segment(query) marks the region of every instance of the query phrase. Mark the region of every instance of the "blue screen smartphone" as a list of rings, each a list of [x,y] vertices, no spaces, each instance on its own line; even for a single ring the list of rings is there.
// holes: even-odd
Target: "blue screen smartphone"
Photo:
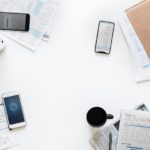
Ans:
[[[8,125],[9,129],[13,129],[19,127],[25,126],[26,124],[23,110],[20,96],[19,92],[10,92],[8,93],[2,94],[2,97],[5,109]]]

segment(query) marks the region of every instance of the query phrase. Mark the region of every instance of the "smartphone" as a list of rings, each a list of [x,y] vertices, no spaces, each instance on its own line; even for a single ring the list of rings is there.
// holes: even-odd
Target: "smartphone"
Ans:
[[[10,93],[6,93],[2,94],[2,97],[3,101],[6,114],[6,116],[8,124],[9,129],[12,129],[25,126],[26,124],[26,123],[23,110],[22,106],[21,99],[19,92],[8,92]]]
[[[22,31],[27,31],[29,30],[30,20],[30,16],[29,14],[21,13],[16,13],[4,12],[0,12],[0,30],[7,30]]]
[[[114,31],[115,23],[113,22],[106,21],[100,20],[102,21],[99,21],[97,33],[95,45],[95,52],[97,53],[101,53],[110,54],[112,42]]]

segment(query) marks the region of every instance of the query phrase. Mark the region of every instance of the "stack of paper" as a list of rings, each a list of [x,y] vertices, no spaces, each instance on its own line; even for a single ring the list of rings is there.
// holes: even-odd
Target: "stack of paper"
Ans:
[[[149,150],[150,148],[150,118],[149,120],[150,113],[148,112],[144,112],[128,110],[123,110],[121,114],[121,118],[119,132],[117,147],[117,150]]]
[[[1,150],[12,147],[18,144],[17,141],[15,134],[10,131],[9,131],[6,119],[3,105],[0,105],[0,150]]]
[[[52,25],[58,6],[58,0],[0,0],[0,10],[3,12],[9,12],[28,13],[30,14],[30,28],[28,32],[12,31],[4,31],[3,33],[14,40],[23,45],[34,51],[35,51],[41,39],[48,40],[50,35],[50,30],[51,32]]]
[[[109,148],[109,135],[111,132],[112,136],[112,145],[111,150],[116,150],[117,148],[118,138],[120,127],[120,120],[117,120],[117,121],[103,129],[104,130],[99,130],[93,134],[91,138],[90,137],[90,142],[94,149],[97,150],[108,150]],[[138,110],[143,111],[145,112],[150,111],[149,104],[148,106],[149,102],[148,104],[143,103],[139,105],[134,109]],[[119,149],[117,150],[121,150],[123,149]]]
[[[126,14],[127,13],[122,13],[119,18],[119,22],[123,33],[125,38],[128,45],[131,56],[131,58],[133,65],[133,70],[134,68],[136,82],[140,82],[148,80],[150,80],[150,60],[138,37],[133,28]]]

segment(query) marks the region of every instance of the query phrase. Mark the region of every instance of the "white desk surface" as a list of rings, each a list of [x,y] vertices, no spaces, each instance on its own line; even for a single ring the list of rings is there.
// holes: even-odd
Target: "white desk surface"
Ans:
[[[104,107],[108,113],[114,113],[115,119],[119,117],[120,109],[127,107],[133,107],[141,102],[150,98],[149,90],[150,82],[136,84],[126,43],[120,29],[117,18],[118,14],[133,3],[138,2],[138,0],[62,0],[58,11],[49,43],[41,42],[36,52],[34,53],[11,40],[7,39],[8,43],[7,48],[4,52],[0,54],[0,93],[17,90],[21,92],[27,123],[27,127],[23,129],[15,131],[19,141],[19,145],[10,149],[15,150],[91,150],[92,148],[89,143],[89,139],[91,135],[89,126],[86,121],[86,114],[89,108],[96,106]],[[94,48],[98,22],[101,19],[112,21],[116,23],[111,55],[107,56],[100,54],[98,55],[94,53]],[[109,120],[107,123],[111,123]]]

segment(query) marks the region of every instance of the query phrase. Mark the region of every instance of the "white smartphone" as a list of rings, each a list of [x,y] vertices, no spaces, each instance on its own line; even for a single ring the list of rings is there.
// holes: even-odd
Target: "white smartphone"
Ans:
[[[25,126],[26,124],[26,123],[23,110],[22,106],[21,99],[19,92],[8,92],[10,93],[6,93],[2,94],[2,97],[3,101],[6,114],[8,125],[9,129],[12,129]]]
[[[111,50],[112,41],[113,37],[114,29],[115,25],[114,22],[105,21],[101,20],[102,21],[99,21],[98,27],[96,40],[95,47],[95,52],[98,53],[102,53],[109,54]]]

